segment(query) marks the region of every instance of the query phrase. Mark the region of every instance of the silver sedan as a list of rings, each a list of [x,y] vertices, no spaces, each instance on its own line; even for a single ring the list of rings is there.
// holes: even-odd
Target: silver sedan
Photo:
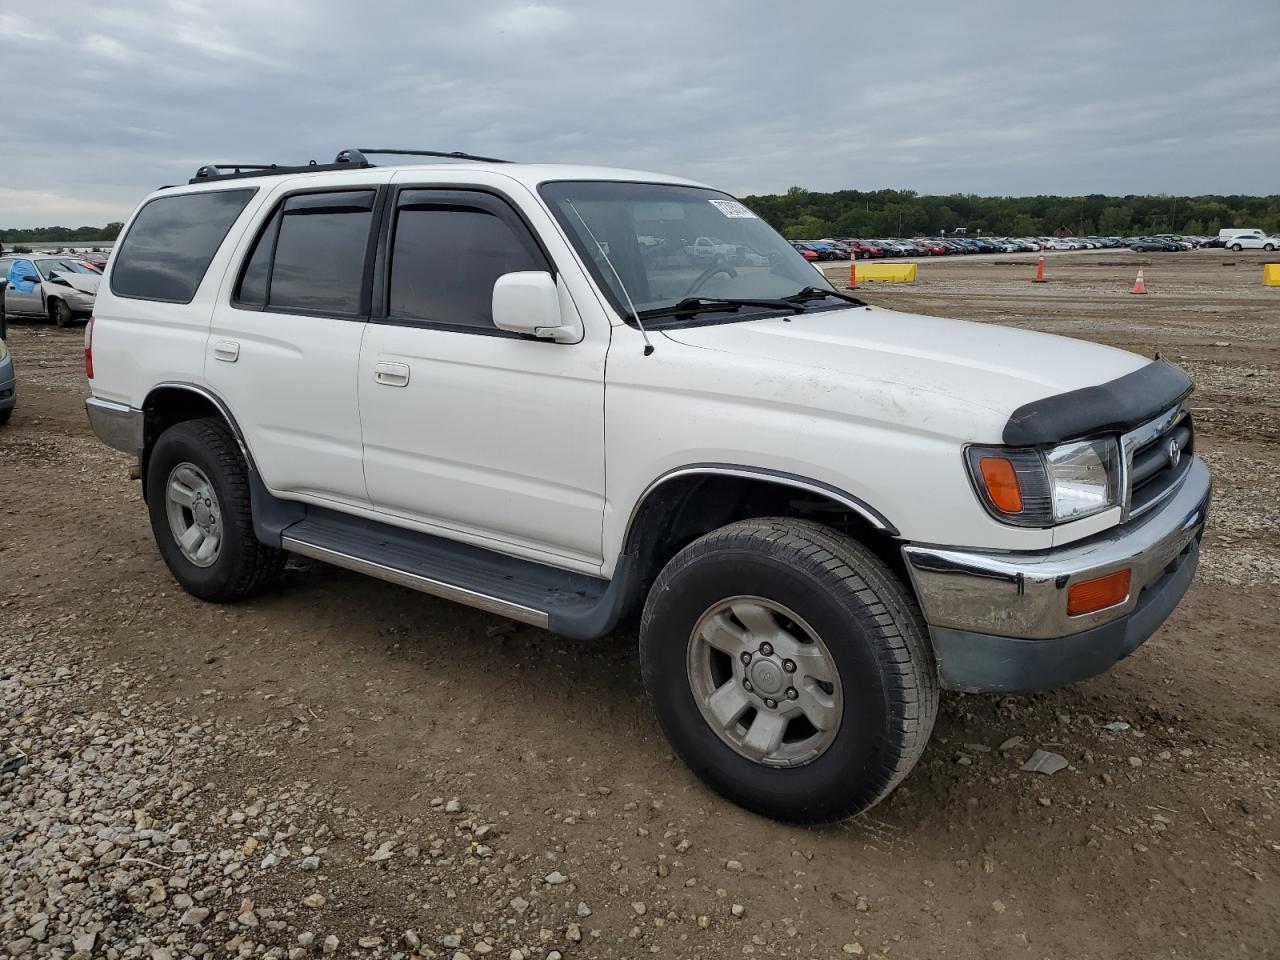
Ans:
[[[0,260],[0,275],[8,279],[5,308],[8,315],[47,317],[62,326],[70,325],[77,317],[86,317],[91,314],[101,276],[97,270],[76,257],[40,255],[8,255]]]

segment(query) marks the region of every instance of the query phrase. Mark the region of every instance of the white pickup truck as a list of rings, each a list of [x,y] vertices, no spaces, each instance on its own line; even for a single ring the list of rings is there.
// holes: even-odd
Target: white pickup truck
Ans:
[[[836,820],[868,809],[906,776],[930,739],[940,691],[1033,691],[1097,675],[1146,641],[1192,583],[1210,495],[1210,474],[1195,454],[1187,375],[1173,364],[1074,339],[881,309],[833,288],[769,226],[725,193],[680,178],[626,170],[510,163],[430,152],[387,167],[352,149],[330,164],[245,171],[213,166],[147,197],[124,228],[85,337],[90,419],[101,440],[136,457],[159,553],[184,589],[211,602],[232,602],[272,586],[291,551],[583,640],[604,636],[638,614],[641,670],[661,725],[692,771],[728,798],[765,815],[803,823]],[[717,236],[750,254],[740,266],[678,255],[686,237]],[[675,255],[642,256],[657,243]]]

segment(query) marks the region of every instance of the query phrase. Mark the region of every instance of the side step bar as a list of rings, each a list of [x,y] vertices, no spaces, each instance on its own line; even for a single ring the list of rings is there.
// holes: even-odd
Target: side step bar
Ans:
[[[350,570],[361,573],[444,599],[464,604],[517,621],[543,628],[548,626],[549,618],[547,613],[420,574],[397,568],[335,549],[301,540],[287,532],[282,536],[282,545],[286,550]]]
[[[300,520],[286,524],[279,533],[278,545],[288,551],[571,637],[592,639],[609,633],[638,602],[633,557],[624,554],[612,582],[587,576],[426,534],[315,507],[306,507]]]

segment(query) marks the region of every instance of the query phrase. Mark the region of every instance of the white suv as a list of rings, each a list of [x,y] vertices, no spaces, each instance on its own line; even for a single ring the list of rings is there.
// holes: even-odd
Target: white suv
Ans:
[[[906,776],[930,737],[941,687],[972,692],[1037,690],[1094,676],[1134,650],[1163,623],[1192,581],[1210,493],[1209,472],[1194,455],[1188,377],[1175,365],[1074,339],[879,309],[832,288],[766,223],[727,194],[686,180],[636,171],[507,163],[447,154],[451,161],[375,167],[362,151],[344,151],[333,165],[255,170],[204,167],[189,185],[156,190],[125,225],[86,337],[90,419],[102,440],[138,458],[153,531],[165,562],[184,589],[211,602],[232,602],[269,587],[292,551],[580,639],[598,638],[638,613],[643,677],[664,730],[688,765],[712,787],[754,811],[797,822],[832,821],[869,808]],[[703,236],[743,249],[745,263],[704,263],[691,250]]]

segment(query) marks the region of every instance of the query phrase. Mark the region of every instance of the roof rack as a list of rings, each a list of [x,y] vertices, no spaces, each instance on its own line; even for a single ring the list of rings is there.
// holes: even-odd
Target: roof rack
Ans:
[[[387,155],[425,157],[493,163],[507,163],[512,161],[475,155],[459,151],[447,152],[426,150],[353,148],[341,150],[332,163],[320,164],[313,160],[306,165],[290,166],[275,164],[208,164],[200,167],[189,183],[194,184],[215,180],[272,176],[299,173],[330,171],[354,168],[365,168],[376,166],[367,159],[367,155]]]

